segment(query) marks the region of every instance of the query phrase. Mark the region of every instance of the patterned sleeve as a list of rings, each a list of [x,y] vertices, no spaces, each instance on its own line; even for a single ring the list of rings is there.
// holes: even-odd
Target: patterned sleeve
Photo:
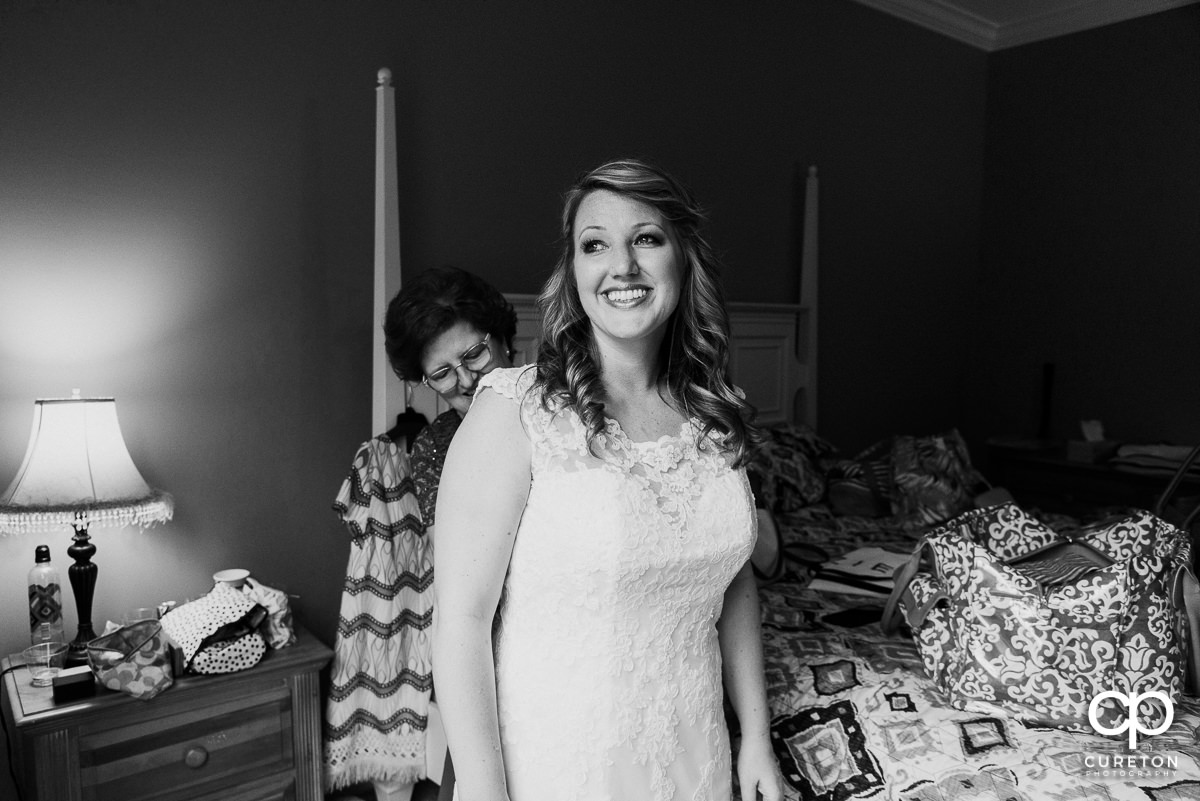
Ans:
[[[451,410],[442,414],[420,432],[414,441],[411,459],[414,480],[423,518],[427,526],[434,525],[438,486],[447,451],[460,422],[457,412]]]
[[[433,475],[441,472],[434,467],[434,457],[435,448],[430,435],[430,426],[426,426],[414,439],[411,455],[411,461],[417,495],[423,518],[428,526],[434,523],[433,511],[436,504],[436,490],[440,475]]]
[[[332,507],[342,521],[347,524],[355,537],[361,537],[366,516],[366,509],[369,505],[370,499],[368,488],[370,481],[368,465],[370,460],[370,442],[361,444],[356,452],[352,465],[337,494]]]
[[[413,493],[410,462],[406,453],[386,438],[376,438],[362,444],[332,506],[334,510],[350,530],[353,539],[358,540],[367,535],[372,520],[389,519],[396,513],[398,499],[406,493]]]

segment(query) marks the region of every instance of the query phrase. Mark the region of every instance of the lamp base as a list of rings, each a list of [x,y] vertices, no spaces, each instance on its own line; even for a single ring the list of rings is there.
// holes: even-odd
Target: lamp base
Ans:
[[[83,665],[88,665],[87,654],[87,645],[90,640],[95,639],[96,635],[89,621],[86,625],[81,624],[74,640],[69,643],[66,661],[68,667]]]
[[[97,549],[88,536],[86,521],[80,515],[74,525],[75,533],[72,544],[68,549],[68,555],[76,561],[68,569],[68,575],[74,594],[79,623],[76,638],[68,645],[67,663],[72,666],[87,664],[86,650],[88,642],[96,637],[92,624],[92,604],[98,569],[91,559]]]

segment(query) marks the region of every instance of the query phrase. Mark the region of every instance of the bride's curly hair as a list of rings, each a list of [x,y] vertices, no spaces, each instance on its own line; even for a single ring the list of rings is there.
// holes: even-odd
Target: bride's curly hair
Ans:
[[[661,169],[638,159],[624,159],[607,162],[582,176],[565,195],[562,215],[560,256],[539,297],[542,325],[535,383],[548,409],[554,398],[572,408],[586,425],[588,446],[604,428],[604,390],[600,373],[600,360],[591,325],[581,304],[573,267],[574,248],[573,227],[581,200],[594,191],[607,190],[653,207],[668,221],[681,247],[684,260],[680,300],[668,323],[659,355],[659,379],[666,383],[671,398],[681,405],[683,413],[700,421],[702,439],[715,431],[736,466],[743,464],[763,436],[752,422],[755,412],[728,380],[729,324],[719,276],[720,265],[701,230],[706,216],[688,189]]]

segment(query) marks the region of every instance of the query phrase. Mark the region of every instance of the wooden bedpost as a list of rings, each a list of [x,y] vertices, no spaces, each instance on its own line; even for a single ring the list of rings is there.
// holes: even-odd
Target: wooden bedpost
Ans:
[[[796,357],[803,367],[801,382],[795,400],[794,419],[817,429],[817,394],[818,266],[818,186],[817,167],[813,165],[808,168],[806,177],[799,300],[800,309],[796,342],[797,350]]]
[[[388,302],[401,287],[399,239],[398,194],[394,89],[391,84],[392,75],[389,69],[383,67],[377,73],[376,104],[376,150],[373,320],[372,365],[372,403],[371,436],[387,431],[406,406],[405,385],[396,378],[390,369],[385,351],[382,325]]]

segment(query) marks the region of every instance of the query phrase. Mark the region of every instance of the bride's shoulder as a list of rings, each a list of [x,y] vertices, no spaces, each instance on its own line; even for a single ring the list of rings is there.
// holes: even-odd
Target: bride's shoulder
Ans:
[[[496,368],[482,377],[477,386],[476,393],[488,388],[509,399],[520,401],[531,391],[536,377],[536,370],[534,366],[528,366],[505,368]]]

